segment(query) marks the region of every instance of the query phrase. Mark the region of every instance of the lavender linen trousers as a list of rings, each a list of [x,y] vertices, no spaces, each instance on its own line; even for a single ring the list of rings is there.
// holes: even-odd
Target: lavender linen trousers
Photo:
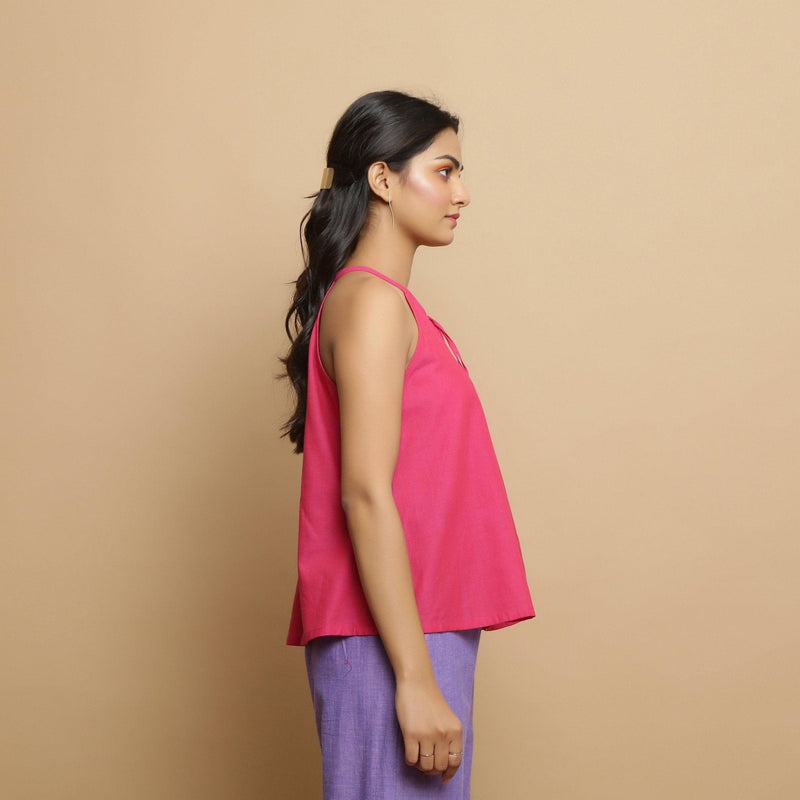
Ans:
[[[395,711],[395,678],[379,636],[320,637],[306,644],[305,655],[323,762],[323,800],[423,800],[429,798],[448,800],[469,800],[473,737],[472,720],[474,677],[480,630],[476,630],[424,634],[436,676],[445,699],[461,721],[463,729],[463,753],[461,766],[449,784],[443,784],[440,775],[427,775],[405,764],[403,743]]]

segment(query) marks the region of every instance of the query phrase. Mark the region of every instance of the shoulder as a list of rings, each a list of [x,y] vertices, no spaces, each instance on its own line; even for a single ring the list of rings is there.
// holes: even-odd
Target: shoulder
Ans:
[[[364,272],[351,272],[338,279],[330,291],[322,310],[321,335],[326,333],[376,334],[379,330],[410,331],[414,321],[412,313],[402,289],[370,273]]]
[[[319,331],[319,351],[324,366],[330,377],[337,381],[337,364],[352,360],[362,364],[396,363],[405,368],[416,346],[417,330],[415,319],[402,290],[374,275],[363,272],[351,272],[338,279],[329,293],[321,312]]]
[[[378,307],[385,311],[391,311],[393,307],[403,309],[407,304],[403,291],[398,287],[369,272],[355,271],[346,274],[337,280],[331,289],[326,302],[326,307],[333,310],[343,306],[348,307],[351,312],[358,310],[367,311],[371,308]]]

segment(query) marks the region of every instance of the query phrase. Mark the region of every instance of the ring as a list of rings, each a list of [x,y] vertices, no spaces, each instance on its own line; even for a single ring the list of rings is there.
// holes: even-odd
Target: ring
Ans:
[[[463,751],[461,752],[449,752],[448,755],[450,757],[459,757],[461,756]]]
[[[420,753],[419,756],[420,758],[424,758],[433,757],[434,754],[428,754]]]

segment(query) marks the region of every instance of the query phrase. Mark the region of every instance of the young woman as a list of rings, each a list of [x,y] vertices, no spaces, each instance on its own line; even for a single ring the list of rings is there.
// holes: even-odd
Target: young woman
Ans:
[[[297,408],[285,427],[298,452],[303,452],[297,588],[287,643],[304,646],[323,759],[323,789],[326,800],[468,798],[471,765],[473,676],[480,630],[503,627],[534,615],[518,541],[481,406],[456,345],[407,289],[417,247],[449,245],[469,196],[463,181],[458,119],[430,102],[391,90],[362,96],[347,109],[332,133],[321,187],[304,221],[306,267],[298,279],[286,325],[292,344],[284,363],[297,395]]]

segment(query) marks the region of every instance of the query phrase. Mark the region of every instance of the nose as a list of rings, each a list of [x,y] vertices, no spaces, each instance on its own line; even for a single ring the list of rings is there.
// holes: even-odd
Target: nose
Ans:
[[[470,204],[471,197],[460,177],[459,178],[455,186],[455,187],[452,199],[454,204],[464,207]]]

